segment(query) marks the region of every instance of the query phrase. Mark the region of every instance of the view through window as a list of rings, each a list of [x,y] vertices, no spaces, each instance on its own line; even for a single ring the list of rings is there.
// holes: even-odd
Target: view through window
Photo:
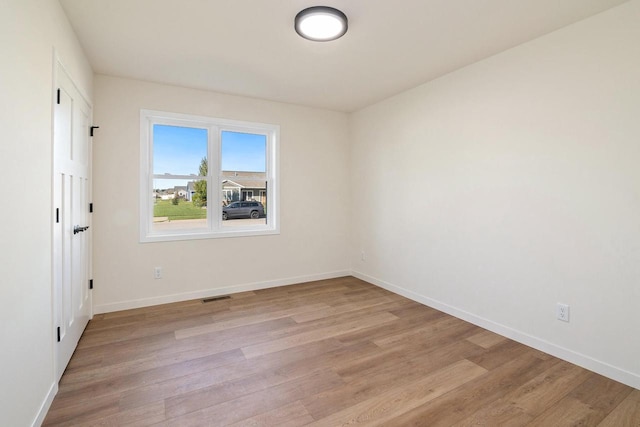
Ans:
[[[149,194],[151,198],[141,202],[141,240],[147,241],[210,237],[230,235],[262,234],[278,230],[275,216],[277,212],[275,170],[277,126],[199,118],[170,115],[166,117],[143,110],[141,129],[141,147],[142,159],[148,159],[148,163],[141,160],[142,169],[147,171],[142,178],[142,194]]]

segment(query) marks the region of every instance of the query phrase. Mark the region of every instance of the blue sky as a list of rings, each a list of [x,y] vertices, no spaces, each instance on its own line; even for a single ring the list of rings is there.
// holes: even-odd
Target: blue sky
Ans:
[[[162,125],[154,125],[153,158],[153,164],[154,174],[158,174],[197,175],[201,159],[207,157],[207,130],[203,129]],[[262,135],[226,131],[222,131],[221,160],[222,170],[264,172],[266,171],[266,137]],[[177,185],[186,185],[187,180],[154,180],[154,188],[172,188]]]
[[[266,172],[266,137],[263,135],[223,131],[222,134],[222,170],[239,171],[262,172]]]

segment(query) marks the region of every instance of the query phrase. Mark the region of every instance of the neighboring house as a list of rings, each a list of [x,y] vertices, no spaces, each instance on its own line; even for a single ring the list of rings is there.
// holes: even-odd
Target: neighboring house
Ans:
[[[222,171],[222,183],[223,199],[226,204],[235,201],[253,200],[261,202],[262,204],[266,203],[266,172],[249,172],[227,171]]]
[[[174,197],[182,198],[186,199],[188,194],[187,186],[175,186],[174,189]]]
[[[186,186],[176,186],[172,189],[156,190],[153,193],[153,197],[157,199],[166,200],[171,200],[175,198],[183,198],[187,200],[191,200],[187,197],[189,194]]]
[[[195,193],[195,181],[189,181],[187,184],[186,189],[186,193],[185,200],[187,201],[191,201],[193,200],[193,196]]]
[[[222,171],[222,182],[223,200],[225,204],[237,201],[251,200],[260,202],[266,205],[266,172],[260,172]],[[192,198],[195,193],[195,181],[189,181],[186,187],[186,196],[184,196],[187,201],[192,201]],[[182,187],[174,187],[177,189]]]
[[[158,190],[156,193],[156,198],[158,197],[162,200],[170,200],[174,199],[175,195],[175,191],[172,189],[168,189],[166,190]]]

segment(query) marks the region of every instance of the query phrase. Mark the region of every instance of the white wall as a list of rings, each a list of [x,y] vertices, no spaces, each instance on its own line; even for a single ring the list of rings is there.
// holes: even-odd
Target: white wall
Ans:
[[[222,94],[104,76],[95,76],[94,120],[100,127],[94,140],[94,251],[93,266],[95,287],[93,297],[96,313],[248,289],[349,274],[348,250],[345,244],[347,234],[349,193],[348,174],[348,118],[346,114]],[[275,124],[280,125],[280,157],[281,235],[153,243],[139,243],[139,169],[140,109],[148,109]],[[156,266],[163,267],[163,278],[155,281],[152,270]]]
[[[470,66],[355,113],[351,122],[352,208],[351,263],[356,275],[640,388],[640,148],[640,1],[636,0]],[[571,304],[571,323],[555,320],[556,302]]]
[[[0,270],[0,367],[0,426],[25,426],[38,423],[55,391],[54,376],[51,271],[51,206],[52,146],[51,129],[53,82],[53,53],[55,48],[62,61],[84,91],[90,96],[92,81],[92,72],[58,2],[54,0],[2,0],[0,7],[0,92],[2,99],[0,114],[0,157],[2,164],[0,175],[3,191],[3,208],[0,212],[0,235],[2,239]]]

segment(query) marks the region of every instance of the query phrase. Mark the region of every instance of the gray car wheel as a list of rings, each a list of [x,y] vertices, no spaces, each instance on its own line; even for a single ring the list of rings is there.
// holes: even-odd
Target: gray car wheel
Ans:
[[[250,217],[253,219],[258,219],[259,217],[259,212],[257,211],[251,211]]]

